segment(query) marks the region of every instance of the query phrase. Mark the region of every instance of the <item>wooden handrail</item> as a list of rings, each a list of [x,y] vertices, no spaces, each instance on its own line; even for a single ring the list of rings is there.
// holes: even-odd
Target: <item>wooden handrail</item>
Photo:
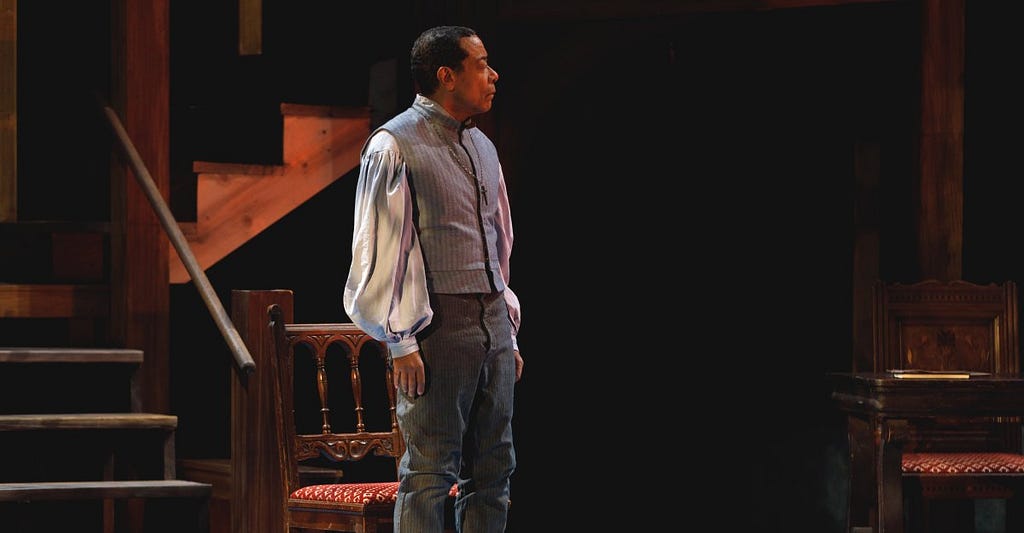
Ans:
[[[127,158],[137,179],[186,269],[234,357],[236,366],[243,379],[255,371],[255,363],[248,349],[224,308],[190,248],[184,235],[141,158],[114,110],[97,96],[98,102],[117,138],[118,144]]]

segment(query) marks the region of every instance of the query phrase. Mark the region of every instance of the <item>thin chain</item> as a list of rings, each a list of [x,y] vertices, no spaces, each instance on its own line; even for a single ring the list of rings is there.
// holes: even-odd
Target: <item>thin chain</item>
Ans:
[[[484,203],[487,204],[487,191],[486,187],[471,168],[468,168],[461,160],[455,152],[452,146],[453,142],[443,134],[431,120],[426,119],[435,133],[445,146],[452,158],[477,185],[483,197]],[[468,150],[467,157],[469,157]]]

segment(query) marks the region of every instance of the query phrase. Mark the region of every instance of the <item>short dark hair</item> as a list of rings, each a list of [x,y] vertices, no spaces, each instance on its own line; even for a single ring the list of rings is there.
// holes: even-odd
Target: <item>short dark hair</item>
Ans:
[[[438,69],[443,66],[449,67],[456,71],[461,71],[463,61],[468,54],[460,45],[460,39],[477,35],[473,29],[462,26],[438,26],[424,30],[414,42],[411,50],[410,65],[412,77],[419,93],[426,95],[432,94],[437,88],[439,84],[436,74]]]

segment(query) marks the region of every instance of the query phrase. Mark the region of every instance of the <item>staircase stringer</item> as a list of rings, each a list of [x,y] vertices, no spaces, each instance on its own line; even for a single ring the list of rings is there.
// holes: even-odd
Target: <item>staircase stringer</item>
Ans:
[[[254,165],[223,163],[195,162],[193,168],[197,173],[197,219],[194,225],[184,232],[199,265],[205,270],[251,239],[350,171],[358,166],[360,150],[369,133],[370,117],[368,108],[350,109],[286,104],[282,106],[283,122],[283,165]],[[170,283],[187,283],[190,277],[173,249],[170,258]]]

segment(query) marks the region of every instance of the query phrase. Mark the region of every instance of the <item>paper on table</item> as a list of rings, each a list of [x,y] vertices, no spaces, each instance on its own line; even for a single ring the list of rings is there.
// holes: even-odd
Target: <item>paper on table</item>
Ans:
[[[910,369],[896,369],[888,371],[896,378],[903,379],[968,379],[974,376],[988,375],[988,373],[982,372],[951,370],[932,370]]]

